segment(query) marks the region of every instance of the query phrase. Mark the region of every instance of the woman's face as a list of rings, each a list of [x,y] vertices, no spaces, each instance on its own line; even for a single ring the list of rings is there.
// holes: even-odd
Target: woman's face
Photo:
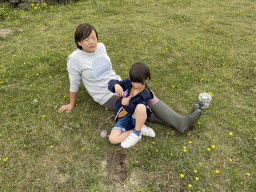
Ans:
[[[95,31],[93,29],[89,37],[85,38],[83,41],[79,42],[78,43],[79,46],[81,46],[83,51],[88,53],[92,53],[96,50],[97,46],[97,42],[98,42]]]

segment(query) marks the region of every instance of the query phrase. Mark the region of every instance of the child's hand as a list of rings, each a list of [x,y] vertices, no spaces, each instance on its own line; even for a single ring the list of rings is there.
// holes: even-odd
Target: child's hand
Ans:
[[[123,98],[121,102],[123,106],[128,106],[129,104],[129,102],[131,98],[131,96]]]
[[[123,95],[123,89],[119,84],[115,84],[114,86],[115,90],[115,94],[116,93],[120,94],[118,95],[122,97]]]

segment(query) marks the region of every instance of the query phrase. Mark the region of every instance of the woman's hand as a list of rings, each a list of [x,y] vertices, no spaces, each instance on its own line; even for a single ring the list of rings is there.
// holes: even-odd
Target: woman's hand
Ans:
[[[63,113],[61,112],[68,111],[69,111],[73,109],[75,105],[75,103],[77,92],[71,92],[70,90],[70,103],[65,105],[63,105],[59,108],[58,112]]]
[[[115,90],[115,94],[116,93],[120,94],[118,95],[122,97],[123,95],[123,89],[119,84],[115,84],[114,86]]]
[[[62,105],[58,111],[59,112],[61,113],[65,111],[69,111],[73,109],[74,107],[74,105],[70,104],[65,104],[67,105]]]
[[[123,106],[128,106],[129,104],[129,102],[131,98],[131,96],[123,98],[121,102]]]

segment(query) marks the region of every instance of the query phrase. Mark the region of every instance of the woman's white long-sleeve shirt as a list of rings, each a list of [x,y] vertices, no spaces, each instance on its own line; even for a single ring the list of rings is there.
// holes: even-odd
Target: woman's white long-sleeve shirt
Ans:
[[[79,49],[75,50],[68,58],[67,69],[69,73],[70,87],[70,92],[77,92],[79,88],[81,81],[85,87],[92,98],[101,105],[105,103],[113,96],[112,92],[108,90],[108,82],[112,79],[121,80],[120,76],[116,75],[115,71],[112,69],[112,65],[109,57],[107,54],[106,49],[103,43],[98,43],[97,46],[96,51],[92,53],[88,53],[83,51]]]

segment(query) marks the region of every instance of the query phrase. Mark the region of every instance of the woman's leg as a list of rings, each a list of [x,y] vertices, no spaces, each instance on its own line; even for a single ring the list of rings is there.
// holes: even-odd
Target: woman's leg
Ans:
[[[199,119],[201,114],[201,110],[197,108],[199,106],[195,105],[192,110],[188,115],[182,116],[179,115],[175,112],[168,106],[162,101],[160,100],[154,95],[154,97],[153,99],[149,101],[149,106],[156,117],[163,121],[167,124],[171,125],[173,127],[181,133],[183,133],[189,130],[189,127],[192,127],[195,122]]]
[[[115,111],[116,107],[116,100],[117,100],[119,96],[120,95],[114,94],[106,103],[102,105],[103,107],[109,110],[111,110]]]

